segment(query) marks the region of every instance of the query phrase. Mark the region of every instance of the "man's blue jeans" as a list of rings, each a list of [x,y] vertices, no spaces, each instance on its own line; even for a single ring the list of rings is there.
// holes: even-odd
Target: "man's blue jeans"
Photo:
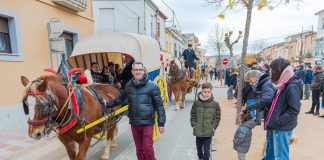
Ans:
[[[267,142],[266,155],[264,156],[262,160],[289,160],[289,147],[290,139],[292,135],[292,130],[290,131],[285,131],[271,130],[267,130],[267,136],[266,134]]]

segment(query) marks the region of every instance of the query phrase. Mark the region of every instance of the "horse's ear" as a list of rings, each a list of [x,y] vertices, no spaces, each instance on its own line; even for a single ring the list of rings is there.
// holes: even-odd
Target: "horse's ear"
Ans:
[[[21,76],[21,83],[22,83],[25,88],[29,83],[30,82],[28,78],[24,76]]]
[[[42,83],[37,87],[37,90],[41,92],[45,92],[47,90],[48,82],[47,78],[45,79],[44,79]]]

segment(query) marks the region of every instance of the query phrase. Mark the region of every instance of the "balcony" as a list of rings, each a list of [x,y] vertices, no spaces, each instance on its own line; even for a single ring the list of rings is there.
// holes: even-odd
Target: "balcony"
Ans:
[[[52,0],[53,2],[66,7],[73,10],[78,12],[82,12],[86,10],[87,8],[87,0]]]

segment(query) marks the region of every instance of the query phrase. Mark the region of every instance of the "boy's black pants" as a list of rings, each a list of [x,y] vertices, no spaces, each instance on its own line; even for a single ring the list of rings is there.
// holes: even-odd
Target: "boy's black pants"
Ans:
[[[210,154],[210,149],[212,138],[213,137],[196,137],[196,143],[198,155],[199,159],[208,160],[209,160]]]

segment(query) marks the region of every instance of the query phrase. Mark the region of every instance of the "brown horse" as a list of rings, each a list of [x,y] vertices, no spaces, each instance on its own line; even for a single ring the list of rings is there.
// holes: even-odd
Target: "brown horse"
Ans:
[[[186,72],[180,69],[181,64],[178,63],[180,63],[178,59],[174,59],[170,61],[169,66],[169,71],[168,75],[170,78],[171,88],[173,93],[174,93],[176,105],[176,109],[174,110],[178,111],[179,109],[183,109],[185,106],[185,96],[191,86],[190,85],[189,78],[186,74]]]
[[[50,130],[56,131],[62,128],[63,125],[67,123],[69,115],[73,113],[69,108],[72,107],[70,94],[65,82],[64,82],[62,77],[55,75],[45,75],[31,82],[25,77],[21,75],[21,82],[26,87],[25,94],[23,101],[24,105],[24,109],[27,109],[29,113],[29,121],[28,119],[29,128],[28,133],[29,137],[36,139],[42,139],[48,132]],[[58,134],[58,138],[64,145],[70,159],[73,160],[83,160],[87,159],[87,152],[89,148],[92,137],[101,131],[97,128],[92,128],[81,134],[77,134],[76,131],[83,126],[85,122],[92,122],[102,117],[103,115],[103,109],[101,104],[96,100],[95,96],[86,87],[79,87],[83,98],[84,104],[83,111],[79,114],[77,122],[70,130],[63,134]],[[98,94],[107,100],[111,100],[119,96],[119,92],[112,86],[106,85],[92,85],[98,92]],[[110,119],[97,126],[103,128],[110,126],[114,126],[107,132],[107,145],[101,158],[104,159],[109,159],[109,151],[111,142],[115,129],[115,120]],[[76,146],[78,143],[79,147]]]

